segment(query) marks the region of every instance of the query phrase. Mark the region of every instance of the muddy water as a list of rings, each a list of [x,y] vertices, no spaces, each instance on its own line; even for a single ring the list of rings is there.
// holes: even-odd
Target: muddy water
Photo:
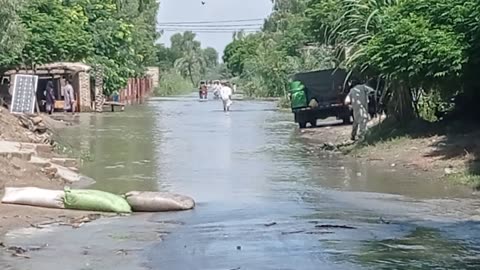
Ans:
[[[218,101],[199,102],[193,97],[152,100],[144,106],[131,108],[125,113],[80,116],[80,128],[71,129],[62,134],[69,143],[79,148],[90,160],[83,165],[82,172],[97,180],[94,188],[120,193],[132,190],[157,190],[177,192],[190,195],[196,199],[198,207],[190,212],[141,215],[92,223],[76,231],[54,228],[42,233],[13,232],[5,239],[8,244],[37,245],[50,242],[49,248],[32,253],[29,262],[8,258],[8,269],[54,269],[60,259],[64,264],[63,269],[330,269],[480,269],[480,219],[477,196],[468,190],[431,179],[426,179],[397,168],[379,168],[315,150],[315,146],[299,138],[290,114],[277,111],[271,102],[235,102],[232,113],[224,114]]]

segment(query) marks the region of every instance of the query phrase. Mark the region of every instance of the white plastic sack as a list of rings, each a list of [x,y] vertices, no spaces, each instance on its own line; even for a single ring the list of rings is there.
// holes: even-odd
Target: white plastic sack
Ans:
[[[1,203],[10,204],[14,204],[34,206],[40,207],[61,209],[65,208],[63,202],[65,194],[63,190],[49,190],[31,187],[21,188],[15,188],[7,187],[3,198]]]
[[[193,199],[187,196],[177,194],[156,192],[144,192],[132,191],[125,195],[128,202],[132,208],[133,211],[142,212],[158,212],[177,211],[181,211],[193,209],[195,207],[195,203]]]

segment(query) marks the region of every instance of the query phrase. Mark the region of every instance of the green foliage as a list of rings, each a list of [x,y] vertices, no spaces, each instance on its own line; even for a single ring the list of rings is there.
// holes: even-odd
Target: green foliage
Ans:
[[[1,0],[2,7],[0,24],[4,24],[0,31],[4,31],[0,46],[0,65],[4,68],[13,65],[26,65],[31,66],[58,61],[79,61],[95,66],[102,66],[105,71],[105,92],[108,94],[125,86],[128,78],[143,75],[146,67],[155,63],[155,42],[158,37],[155,27],[158,4],[155,0],[43,0],[19,1]]]
[[[217,51],[214,48],[208,47],[203,50],[203,52],[207,68],[211,68],[216,66],[218,65],[218,61],[219,55]]]
[[[204,74],[207,65],[205,57],[201,48],[201,43],[195,40],[195,34],[191,32],[185,32],[182,37],[182,39],[178,49],[183,53],[182,57],[177,59],[174,64],[174,66],[184,77],[188,77],[191,81],[192,84],[196,84],[200,79],[201,74]]]
[[[285,96],[289,79],[294,73],[332,67],[336,65],[331,50],[324,46],[307,46],[308,37],[304,30],[307,20],[304,14],[307,7],[307,0],[283,0],[274,2],[273,12],[265,22],[263,32],[249,35],[236,35],[233,42],[228,45],[224,52],[223,60],[234,76],[240,76],[240,86],[247,95],[256,97]]]
[[[172,68],[177,72],[182,75],[183,78],[187,78],[193,86],[196,84],[202,79],[210,79],[211,76],[217,76],[216,70],[220,72],[223,66],[219,66],[218,61],[218,52],[213,48],[209,47],[203,50],[199,41],[195,40],[196,36],[194,33],[187,31],[188,32],[174,34],[171,38],[171,47],[168,48],[163,45],[157,45],[156,50],[156,61],[162,70],[170,72]]]
[[[6,68],[17,63],[18,61],[18,57],[23,49],[25,44],[26,35],[27,33],[24,27],[21,23],[21,19],[18,13],[19,9],[23,7],[24,1],[14,0],[0,0],[0,49],[0,67]]]
[[[261,35],[257,34],[253,34],[251,35],[244,36],[240,39],[236,39],[231,43],[227,45],[224,51],[223,60],[227,65],[231,72],[236,76],[241,75],[243,72],[245,61],[250,57],[255,54],[261,40]]]
[[[473,89],[480,84],[480,79],[474,77],[472,70],[480,67],[479,40],[480,34],[478,20],[480,16],[480,2],[470,0],[349,0],[311,0],[306,11],[307,22],[304,29],[310,36],[310,41],[332,47],[337,51],[336,56],[339,64],[365,76],[381,77],[387,81],[386,93],[391,97],[391,113],[398,119],[408,119],[414,115],[412,95],[415,91],[436,92],[444,99],[469,87]],[[461,80],[469,77],[465,82]],[[423,111],[421,107],[417,112]]]
[[[231,74],[229,70],[225,64],[223,63],[219,64],[216,65],[216,66],[208,68],[204,76],[204,78],[208,79],[209,80],[226,80],[231,79]]]
[[[155,96],[166,96],[177,95],[191,92],[195,88],[188,79],[186,79],[179,73],[173,69],[163,72],[161,75],[159,85],[157,89],[155,89]]]

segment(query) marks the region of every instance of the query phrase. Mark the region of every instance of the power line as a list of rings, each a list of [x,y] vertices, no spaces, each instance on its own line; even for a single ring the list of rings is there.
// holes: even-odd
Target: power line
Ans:
[[[236,28],[223,28],[219,27],[215,28],[186,28],[168,27],[159,27],[158,30],[173,30],[192,31],[209,31],[213,30],[226,31],[230,31],[253,30],[260,30],[262,29],[258,27],[254,27]]]
[[[173,22],[158,22],[159,25],[164,24],[173,24],[177,25],[188,24],[206,24],[225,23],[246,22],[262,21],[263,23],[264,19],[262,18],[258,18],[260,19],[249,19],[237,20],[233,20],[207,21],[191,21]]]
[[[159,29],[165,32],[181,32],[188,31],[196,33],[232,33],[239,32],[250,33],[254,33],[260,31],[260,29],[241,30],[236,29],[226,30],[194,30],[176,29]]]
[[[180,25],[174,24],[158,24],[159,27],[165,27],[163,26],[170,27],[168,26],[181,27],[191,27],[195,28],[202,27],[208,28],[223,27],[248,27],[252,26],[261,27],[264,25],[262,24],[256,23],[258,24],[228,24],[210,25],[206,25],[184,24]]]

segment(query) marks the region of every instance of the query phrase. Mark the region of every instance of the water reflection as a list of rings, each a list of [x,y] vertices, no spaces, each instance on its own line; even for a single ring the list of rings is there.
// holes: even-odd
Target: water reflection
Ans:
[[[62,139],[74,147],[78,147],[84,153],[89,153],[91,160],[85,160],[81,172],[93,178],[97,181],[93,188],[119,193],[134,190],[157,190],[157,172],[155,162],[155,145],[159,143],[161,134],[153,135],[152,128],[155,118],[149,107],[130,107],[128,113],[81,114],[79,127],[61,131]]]

